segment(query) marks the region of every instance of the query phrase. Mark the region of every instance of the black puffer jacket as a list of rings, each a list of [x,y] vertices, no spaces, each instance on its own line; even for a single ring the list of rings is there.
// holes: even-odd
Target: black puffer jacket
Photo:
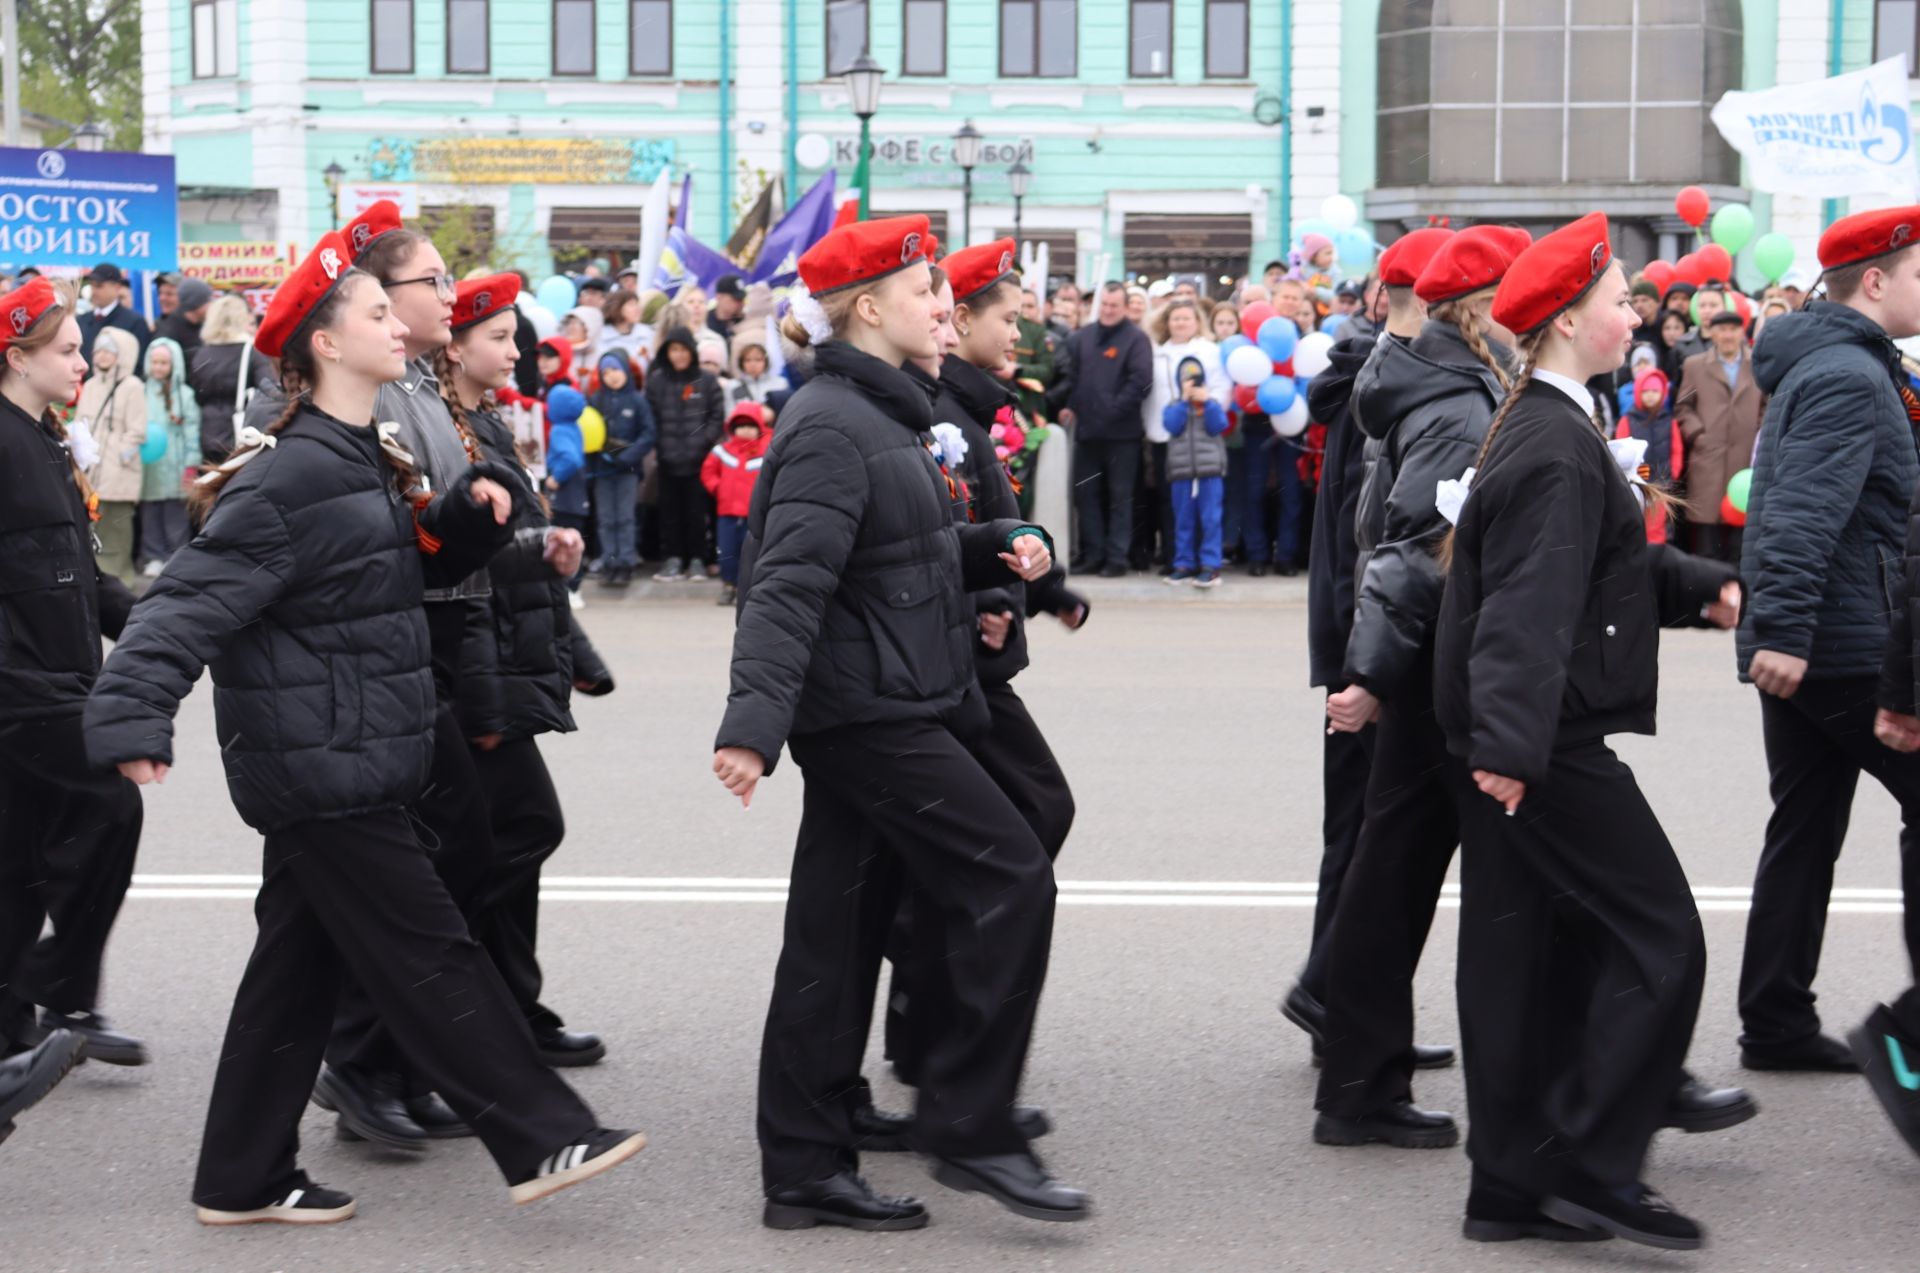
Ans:
[[[1473,463],[1504,390],[1494,373],[1475,356],[1454,324],[1430,318],[1412,342],[1381,341],[1357,378],[1350,414],[1367,437],[1367,466],[1356,514],[1356,602],[1345,665],[1345,679],[1389,699],[1415,683],[1423,684],[1444,581],[1434,550],[1449,526],[1434,504],[1437,482],[1460,478]],[[1507,358],[1505,347],[1494,345],[1495,357]]]
[[[201,411],[201,452],[208,464],[221,463],[232,451],[234,444],[233,416],[239,396],[240,361],[246,347],[240,344],[200,345],[189,355],[187,377]],[[252,388],[269,390],[276,401],[280,401],[272,365],[264,356],[249,351],[247,358],[247,380]]]
[[[644,390],[658,429],[656,452],[663,471],[675,476],[697,475],[709,451],[722,439],[725,409],[724,392],[713,374],[700,371],[693,335],[683,326],[667,333],[649,368]],[[672,367],[667,351],[676,344],[685,347],[691,360],[687,371],[677,371]]]
[[[746,746],[762,755],[770,773],[788,736],[865,722],[950,718],[975,685],[973,652],[978,624],[968,591],[1009,581],[999,556],[1023,524],[1010,518],[957,526],[944,479],[926,446],[932,417],[925,392],[903,372],[837,340],[818,348],[813,375],[784,410],[755,488],[741,558],[729,701],[715,746]]]
[[[1559,389],[1535,379],[1501,427],[1461,512],[1436,633],[1434,703],[1450,751],[1471,766],[1536,785],[1545,779],[1554,747],[1621,732],[1654,733],[1660,625],[1698,624],[1701,607],[1716,599],[1732,568],[1646,542],[1643,510],[1589,418]]]
[[[1330,354],[1330,367],[1312,380],[1308,393],[1309,416],[1326,427],[1320,492],[1315,502],[1308,571],[1310,685],[1332,689],[1344,686],[1347,640],[1352,627],[1357,550],[1354,541],[1354,521],[1364,473],[1364,437],[1351,417],[1350,403],[1354,380],[1375,346],[1372,330],[1355,331],[1357,319],[1349,321]]]
[[[73,477],[66,448],[45,422],[33,420],[6,398],[0,396],[0,724],[79,714],[101,667],[101,633],[118,638],[133,598],[116,578],[99,572],[91,545],[91,524]]]
[[[1742,579],[1749,592],[1736,643],[1742,680],[1756,651],[1766,649],[1808,659],[1808,678],[1877,675],[1881,669],[1907,527],[1908,508],[1920,476],[1914,433],[1896,386],[1904,380],[1896,349],[1878,324],[1844,305],[1820,303],[1768,321],[1754,355],[1754,375],[1769,398],[1760,433],[1742,550]]]
[[[427,584],[469,575],[502,547],[510,532],[471,500],[471,483],[479,475],[510,485],[514,475],[491,462],[471,469],[420,513],[420,526],[441,543],[434,555],[422,553],[410,506],[399,497],[372,427],[353,428],[308,406],[228,481],[199,536],[177,554],[137,605],[85,708],[89,756],[102,765],[140,759],[173,763],[173,716],[204,667],[212,672],[217,735],[235,808],[249,825],[261,830],[405,806],[419,795],[432,757],[435,701],[422,599]]]
[[[961,428],[968,448],[957,475],[965,480],[970,506],[959,515],[969,521],[1021,518],[1020,507],[1005,469],[995,455],[989,430],[996,411],[1014,400],[1005,383],[952,355],[942,360],[940,380],[925,382],[933,394],[934,422],[950,422]],[[1004,647],[995,652],[974,636],[974,651],[977,674],[983,686],[1006,684],[1029,664],[1025,627],[1027,607],[1025,583],[1017,580],[971,593],[975,614],[1010,613],[1014,616]],[[905,370],[917,380],[925,374],[910,364]]]

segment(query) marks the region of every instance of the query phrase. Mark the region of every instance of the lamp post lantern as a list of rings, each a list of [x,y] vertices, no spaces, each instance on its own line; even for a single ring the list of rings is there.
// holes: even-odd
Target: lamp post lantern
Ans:
[[[90,120],[74,130],[69,143],[73,150],[82,152],[99,153],[105,150],[109,132],[103,125],[95,121]]]
[[[971,232],[972,170],[980,161],[984,142],[984,138],[969,118],[953,136],[953,158],[963,173],[963,226],[961,247],[971,245]]]
[[[1033,174],[1021,161],[1017,160],[1008,170],[1009,187],[1014,203],[1014,236],[1016,245],[1015,250],[1017,257],[1022,246],[1022,221],[1023,201],[1028,192]]]
[[[868,218],[872,179],[870,153],[870,120],[877,111],[885,70],[864,49],[846,71],[844,77],[854,113],[860,122],[860,158],[856,170],[861,174],[859,216],[862,221]]]
[[[346,174],[345,169],[337,162],[330,162],[323,171],[323,179],[329,195],[331,226],[332,230],[339,230],[338,197],[339,188]]]

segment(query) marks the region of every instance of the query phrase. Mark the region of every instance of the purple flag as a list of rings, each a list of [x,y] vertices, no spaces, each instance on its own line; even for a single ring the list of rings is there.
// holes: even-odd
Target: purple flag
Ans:
[[[691,229],[691,216],[692,174],[690,170],[684,177],[680,193],[674,224],[685,229]]]
[[[835,213],[835,172],[830,169],[791,206],[767,235],[748,282],[766,282],[777,288],[791,283],[799,256],[826,235],[833,225]]]

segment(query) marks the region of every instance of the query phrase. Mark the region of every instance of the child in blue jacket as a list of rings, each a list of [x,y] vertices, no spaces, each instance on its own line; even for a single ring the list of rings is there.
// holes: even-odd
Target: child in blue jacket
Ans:
[[[588,484],[583,436],[579,422],[586,405],[584,395],[568,384],[555,384],[550,389],[546,403],[548,426],[547,476],[543,485],[551,503],[553,524],[585,532],[588,520]],[[577,573],[568,587],[577,592],[581,576]]]
[[[624,354],[618,351],[602,356],[597,367],[599,384],[590,401],[605,421],[606,435],[603,449],[588,457],[588,474],[592,484],[592,500],[604,570],[601,581],[608,586],[627,586],[639,561],[637,538],[637,504],[643,461],[654,448],[657,432],[655,418],[646,397],[634,383],[631,365]]]
[[[1189,583],[1206,589],[1220,585],[1222,557],[1222,522],[1229,422],[1225,406],[1210,394],[1204,369],[1198,358],[1186,358],[1176,372],[1183,394],[1165,408],[1162,421],[1169,435],[1167,473],[1175,520],[1173,571],[1166,579],[1169,584]]]

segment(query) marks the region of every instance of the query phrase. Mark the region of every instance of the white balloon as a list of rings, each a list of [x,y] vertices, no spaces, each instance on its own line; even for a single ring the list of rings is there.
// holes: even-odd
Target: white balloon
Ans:
[[[1272,375],[1274,365],[1271,358],[1257,345],[1248,345],[1237,349],[1227,358],[1226,369],[1229,376],[1237,386],[1257,386]]]
[[[1340,228],[1350,228],[1357,224],[1359,216],[1358,206],[1352,198],[1344,194],[1337,193],[1327,197],[1322,203],[1321,214],[1323,219]]]
[[[1314,332],[1302,337],[1298,343],[1293,358],[1294,375],[1310,377],[1325,371],[1330,365],[1330,351],[1334,343],[1334,338],[1326,332]]]
[[[557,334],[559,321],[549,308],[534,302],[523,304],[523,311],[534,327],[538,338],[543,341]]]
[[[1300,395],[1284,414],[1269,418],[1277,434],[1282,437],[1290,438],[1300,435],[1309,425],[1309,409],[1304,395]]]

